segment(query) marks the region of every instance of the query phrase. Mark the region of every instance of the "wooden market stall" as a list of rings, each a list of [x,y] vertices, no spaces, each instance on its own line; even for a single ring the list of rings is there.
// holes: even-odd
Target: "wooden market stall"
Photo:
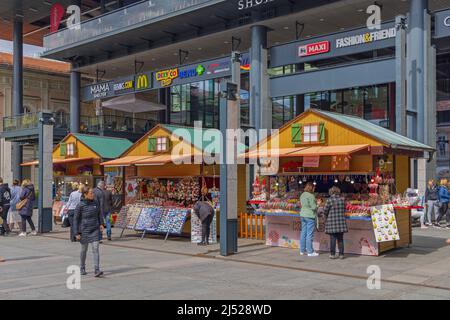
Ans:
[[[192,243],[200,242],[201,225],[195,215],[191,215],[191,208],[202,194],[213,203],[217,213],[215,219],[217,228],[212,228],[211,242],[214,242],[219,231],[219,165],[207,165],[203,158],[207,144],[203,142],[204,130],[178,126],[159,124],[150,131],[117,159],[102,163],[105,168],[123,167],[125,187],[124,206],[118,221],[122,228],[151,233],[182,235],[191,235]],[[241,165],[239,169],[239,182],[245,191],[245,166]],[[246,202],[246,192],[239,194],[238,204],[239,210],[245,210]],[[170,231],[167,225],[172,226]]]
[[[60,212],[72,191],[75,184],[81,183],[90,187],[94,187],[98,181],[105,179],[113,194],[113,200],[119,199],[120,204],[122,184],[121,174],[115,170],[103,170],[100,164],[101,162],[116,158],[133,145],[130,141],[126,139],[105,137],[101,136],[80,134],[68,134],[59,144],[54,147],[52,156],[53,160],[54,191],[54,216],[59,217]],[[39,166],[38,160],[26,163],[21,166]]]
[[[281,128],[278,133],[261,142],[258,147],[250,148],[245,157],[249,159],[259,159],[260,169],[259,176],[254,185],[252,202],[260,204],[255,213],[264,215],[266,224],[266,244],[273,246],[299,248],[300,224],[299,212],[300,208],[299,198],[305,184],[311,181],[316,187],[316,196],[326,202],[329,188],[336,186],[340,187],[346,200],[346,214],[350,231],[345,237],[347,253],[378,256],[385,251],[412,243],[411,214],[411,204],[402,196],[410,184],[410,159],[424,158],[426,153],[434,153],[433,148],[410,139],[358,117],[312,109],[305,112]],[[315,233],[314,248],[319,251],[329,251],[329,238],[324,232],[324,217],[319,217],[319,232]]]

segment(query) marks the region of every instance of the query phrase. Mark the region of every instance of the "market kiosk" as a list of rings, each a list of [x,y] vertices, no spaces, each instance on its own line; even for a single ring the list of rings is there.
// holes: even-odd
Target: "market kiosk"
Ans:
[[[108,188],[113,192],[113,199],[117,204],[117,197],[120,203],[122,191],[121,183],[122,181],[120,172],[116,170],[108,170],[104,171],[100,164],[101,162],[116,158],[133,145],[130,141],[126,139],[80,134],[68,134],[53,150],[54,203],[54,216],[58,217],[63,206],[72,191],[75,184],[81,183],[89,187],[94,187],[98,181],[106,179]],[[39,166],[38,160],[33,162],[23,163],[22,166]]]
[[[411,159],[425,157],[426,153],[433,153],[434,149],[360,118],[313,109],[305,112],[281,128],[278,133],[261,142],[258,147],[251,148],[245,157],[249,159],[259,158],[260,172],[253,186],[252,203],[258,203],[257,213],[265,216],[267,245],[294,248],[298,249],[301,225],[299,216],[300,206],[299,198],[306,183],[311,182],[315,185],[317,197],[324,205],[328,196],[328,190],[333,186],[340,187],[346,202],[346,213],[349,231],[345,236],[346,253],[377,256],[388,250],[407,245],[412,244],[411,210],[414,203],[410,203],[403,195],[409,185]],[[325,218],[320,215],[321,209],[319,207],[318,230],[315,234],[314,249],[318,251],[329,251],[329,236],[324,233]]]
[[[219,175],[219,165],[206,164],[202,156],[206,154],[205,151],[206,145],[203,141],[204,130],[194,128],[160,124],[156,126],[117,159],[102,163],[105,169],[118,167],[123,168],[124,192],[123,205],[117,225],[124,229],[129,229],[149,234],[174,235],[189,235],[194,243],[200,242],[201,236],[201,224],[195,215],[191,215],[191,209],[199,197],[203,197],[212,203],[216,213],[211,234],[210,243],[215,243],[219,228]],[[239,167],[239,182],[245,190],[245,165]],[[244,191],[239,197],[238,202],[239,210],[245,210],[246,195]]]

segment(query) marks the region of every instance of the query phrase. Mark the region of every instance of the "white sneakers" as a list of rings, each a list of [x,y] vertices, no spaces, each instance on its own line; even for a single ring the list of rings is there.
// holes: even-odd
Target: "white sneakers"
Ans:
[[[319,256],[319,253],[315,252],[311,253],[313,254],[308,254],[304,252],[300,252],[301,257],[302,256],[307,255],[309,257],[315,257]]]
[[[35,230],[31,232],[30,235],[35,236],[37,235],[37,231]]]
[[[17,236],[21,237],[25,237],[28,235],[24,232],[22,232]]]

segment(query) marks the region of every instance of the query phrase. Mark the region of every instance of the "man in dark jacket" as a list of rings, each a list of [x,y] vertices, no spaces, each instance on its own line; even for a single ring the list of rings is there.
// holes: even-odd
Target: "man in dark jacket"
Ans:
[[[100,216],[103,222],[105,217],[104,204],[104,197],[105,199],[104,192],[105,185],[104,181],[100,181],[99,183],[98,181],[97,187],[93,189],[94,195],[94,200],[97,204],[100,211]],[[100,242],[102,239],[102,233],[100,233],[99,238]]]
[[[214,210],[213,208],[208,202],[204,201],[198,201],[193,208],[195,213],[201,221],[202,225],[202,241],[197,245],[209,245],[210,230],[210,226],[214,216]]]
[[[2,220],[2,225],[5,233],[3,234],[6,236],[10,234],[10,230],[9,226],[7,222],[8,212],[10,208],[11,194],[10,188],[9,187],[7,183],[3,183],[3,178],[0,178],[0,208]]]

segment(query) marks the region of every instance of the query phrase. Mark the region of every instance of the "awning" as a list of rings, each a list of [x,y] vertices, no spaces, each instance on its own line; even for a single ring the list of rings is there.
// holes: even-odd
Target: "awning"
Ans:
[[[84,158],[79,158],[59,159],[53,159],[52,163],[55,164],[64,164],[78,162],[95,161],[93,160],[99,161],[99,159],[98,158],[86,157]],[[21,166],[35,166],[39,165],[39,161],[37,160],[30,162],[22,163]]]
[[[151,156],[125,156],[127,157],[120,158],[113,160],[101,163],[102,166],[109,167],[124,167],[133,165],[135,161],[145,160],[143,159],[151,158]]]
[[[297,152],[308,148],[287,148],[279,149],[275,148],[271,149],[270,148],[268,149],[256,150],[256,149],[244,154],[240,155],[239,158],[255,159],[259,158],[276,157],[285,157],[289,156],[289,154],[293,152]]]
[[[349,155],[363,150],[365,149],[369,151],[370,146],[366,144],[367,145],[352,145],[330,146],[321,146],[311,147],[305,148],[301,150],[291,152],[286,155],[286,157],[300,157],[323,156],[347,155]]]
[[[158,155],[141,160],[137,161],[134,161],[133,164],[137,166],[154,166],[163,165],[174,162],[180,162],[184,160],[188,159],[192,157],[192,155],[179,155],[165,154],[161,154],[163,155]]]
[[[130,112],[131,109],[133,113],[153,112],[165,110],[168,108],[164,105],[146,99],[145,95],[133,94],[121,96],[102,102],[102,107],[119,111]]]

